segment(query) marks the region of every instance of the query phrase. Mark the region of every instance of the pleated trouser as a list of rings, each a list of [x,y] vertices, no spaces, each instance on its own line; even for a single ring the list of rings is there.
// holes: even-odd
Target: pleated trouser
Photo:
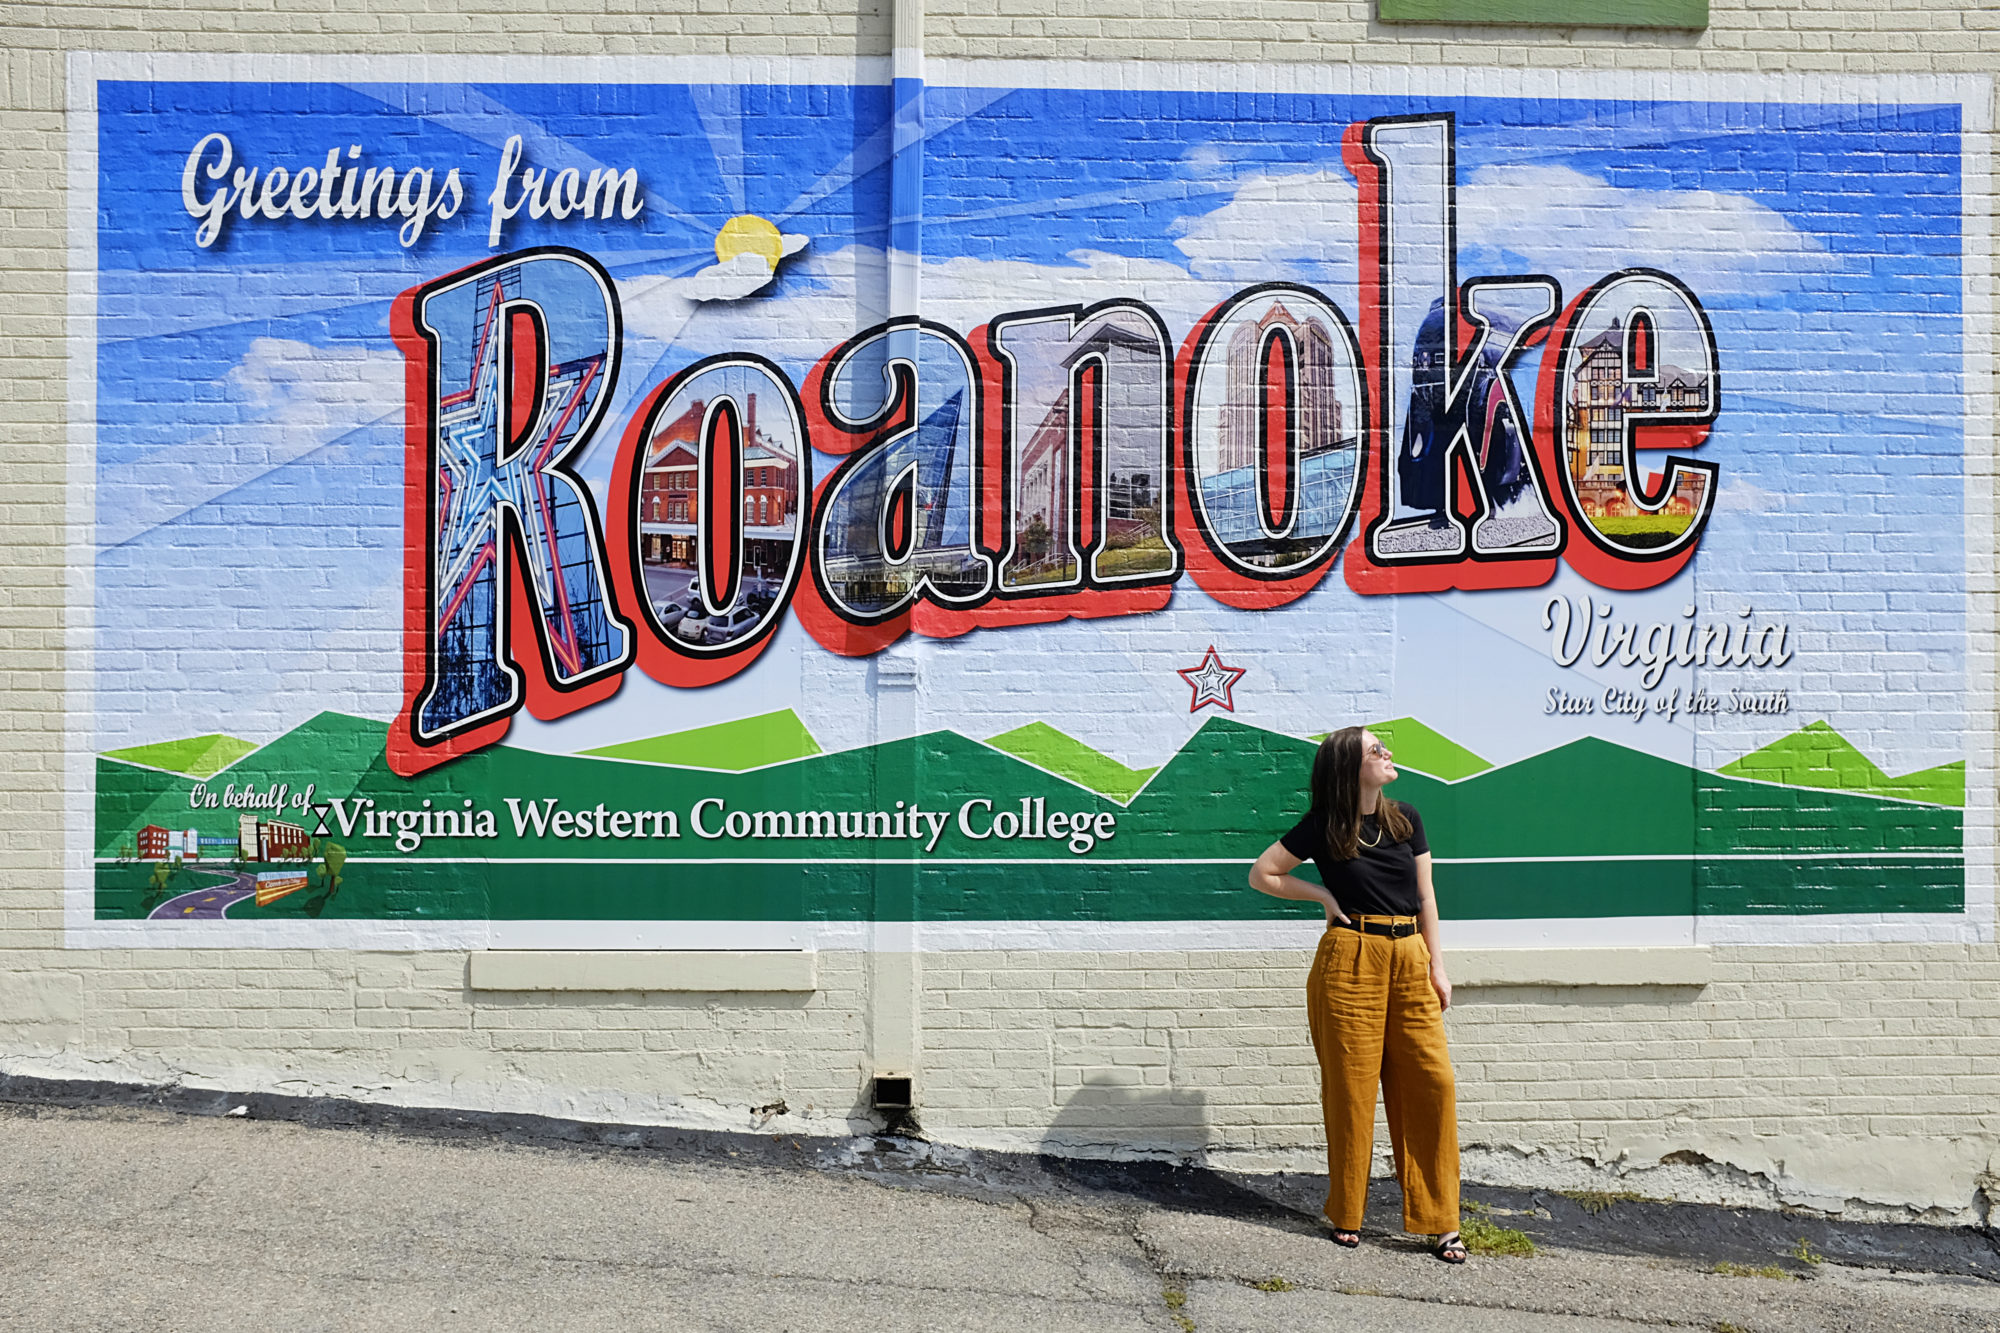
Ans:
[[[1329,1189],[1323,1213],[1334,1228],[1358,1231],[1363,1219],[1372,1155],[1378,1085],[1382,1096],[1403,1203],[1404,1229],[1412,1234],[1439,1235],[1459,1228],[1459,1164],[1454,1081],[1438,999],[1428,978],[1429,952],[1420,934],[1394,939],[1335,927],[1325,931],[1308,978],[1309,1025],[1318,1062],[1328,1151]]]

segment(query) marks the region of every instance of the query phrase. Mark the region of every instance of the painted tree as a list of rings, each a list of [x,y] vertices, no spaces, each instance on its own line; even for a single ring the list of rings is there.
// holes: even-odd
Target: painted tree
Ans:
[[[1041,515],[1036,514],[1023,534],[1021,544],[1028,563],[1032,565],[1041,563],[1049,554],[1052,543],[1052,531]]]

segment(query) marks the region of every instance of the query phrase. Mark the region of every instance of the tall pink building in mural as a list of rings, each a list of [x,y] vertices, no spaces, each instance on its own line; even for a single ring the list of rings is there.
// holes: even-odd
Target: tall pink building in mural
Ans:
[[[1315,318],[1300,319],[1278,301],[1254,324],[1244,325],[1231,339],[1228,350],[1228,392],[1222,410],[1218,472],[1255,466],[1260,451],[1259,411],[1274,328],[1288,339],[1300,414],[1299,433],[1306,439],[1337,440],[1342,437],[1342,410],[1335,386],[1333,337],[1323,322]]]
[[[1021,479],[1016,523],[1017,543],[1027,570],[1051,564],[1058,576],[1066,577],[1074,573],[1074,563],[1069,554],[1076,535],[1069,530],[1069,419],[1071,410],[1070,393],[1067,389],[1032,435],[1018,466]]]

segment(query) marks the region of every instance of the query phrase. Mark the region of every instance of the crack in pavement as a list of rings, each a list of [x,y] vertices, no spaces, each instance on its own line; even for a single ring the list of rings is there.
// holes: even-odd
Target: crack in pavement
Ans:
[[[1472,1276],[1442,1267],[1392,1227],[1368,1226],[1362,1251],[1333,1251],[1306,1207],[1323,1184],[1310,1176],[1242,1177],[1173,1162],[1104,1162],[976,1151],[912,1140],[814,1138],[587,1125],[465,1113],[325,1106],[308,1100],[175,1091],[141,1105],[83,1094],[73,1110],[0,1105],[0,1116],[47,1122],[48,1133],[14,1138],[51,1145],[39,1168],[73,1192],[34,1187],[27,1195],[70,1242],[106,1223],[142,1228],[164,1211],[221,1208],[214,1232],[297,1260],[309,1280],[314,1257],[367,1243],[386,1256],[373,1272],[357,1274],[354,1261],[326,1265],[326,1281],[365,1283],[370,1292],[421,1291],[437,1272],[491,1269],[493,1290],[510,1289],[507,1271],[541,1265],[557,1285],[581,1275],[608,1290],[653,1281],[849,1293],[913,1307],[970,1299],[976,1320],[999,1319],[1031,1298],[1055,1316],[1087,1322],[1116,1310],[1155,1326],[1200,1317],[1196,1305],[1280,1276],[1311,1297],[1375,1297],[1441,1309],[1619,1320],[1649,1327],[1728,1320],[1777,1330],[1886,1329],[1919,1308],[1929,1328],[2000,1329],[2000,1286],[1983,1276],[1991,1238],[1923,1227],[1842,1232],[1853,1253],[1876,1247],[1927,1278],[1890,1286],[1885,1270],[1819,1265],[1806,1283],[1760,1284],[1697,1270],[1701,1251],[1643,1256],[1553,1239],[1537,1259],[1475,1259]],[[1591,1234],[1616,1237],[1662,1219],[1679,1232],[1733,1228],[1727,1252],[1769,1265],[1795,1245],[1803,1218],[1624,1200],[1601,1210],[1617,1224]],[[1552,1194],[1467,1188],[1512,1225],[1562,1231],[1583,1208]],[[837,1225],[811,1241],[847,1270],[841,1248],[878,1268],[854,1272],[791,1268],[781,1238],[812,1216]],[[270,1228],[260,1217],[320,1205],[315,1190],[360,1201],[338,1227]],[[166,1206],[116,1207],[149,1183],[145,1155],[118,1155],[128,1143],[152,1144],[158,1169],[187,1171]],[[619,1232],[618,1207],[629,1207],[659,1235],[707,1239],[702,1251],[634,1252],[631,1227]],[[413,1169],[440,1193],[386,1191],[355,1163]],[[60,1247],[46,1234],[14,1251],[25,1275],[47,1266]],[[277,1198],[229,1212],[233,1197],[261,1188]],[[571,1251],[565,1242],[603,1234],[608,1252]],[[237,1104],[252,1106],[247,1134],[220,1113]],[[243,1167],[221,1170],[198,1153],[243,1155]],[[364,1131],[311,1137],[295,1122]],[[1394,1208],[1393,1186],[1383,1184],[1370,1207]],[[81,1185],[70,1178],[77,1162],[100,1171]],[[480,1242],[482,1235],[517,1238],[515,1247]],[[22,1091],[0,1076],[0,1100]],[[62,1200],[80,1224],[63,1227]]]

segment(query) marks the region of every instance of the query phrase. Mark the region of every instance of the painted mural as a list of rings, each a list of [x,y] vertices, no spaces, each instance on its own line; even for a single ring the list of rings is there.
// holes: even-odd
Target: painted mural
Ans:
[[[870,922],[1028,929],[1056,948],[1163,922],[1221,942],[1311,920],[1244,887],[1243,867],[1300,813],[1315,738],[1351,722],[1375,727],[1432,833],[1442,911],[1467,940],[1692,939],[1709,923],[1948,923],[1967,914],[1967,531],[1966,455],[1985,440],[1967,397],[1966,132],[1954,99],[1800,103],[857,82],[780,68],[754,82],[555,82],[94,78],[88,86],[92,203],[72,244],[88,302],[77,377],[93,506],[77,536],[93,554],[76,745],[89,756],[79,927],[144,942],[421,940],[474,928],[517,942],[852,939]]]

